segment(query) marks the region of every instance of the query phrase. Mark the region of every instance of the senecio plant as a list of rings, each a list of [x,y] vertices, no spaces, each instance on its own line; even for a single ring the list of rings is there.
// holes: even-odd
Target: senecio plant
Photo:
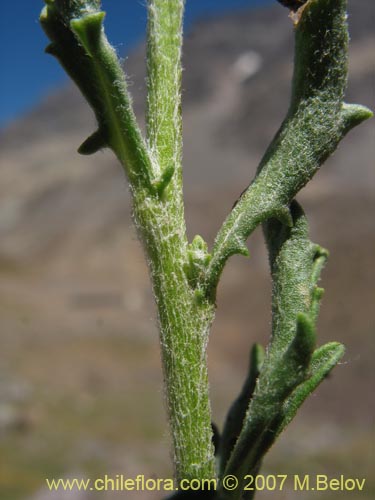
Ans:
[[[98,0],[46,0],[40,21],[51,42],[46,51],[55,56],[78,86],[95,113],[98,128],[77,150],[86,156],[104,148],[111,148],[123,167],[131,189],[134,221],[145,251],[158,312],[166,401],[172,439],[173,458],[176,479],[219,479],[217,491],[194,493],[202,498],[233,499],[252,499],[255,491],[244,491],[245,476],[259,471],[264,455],[294,416],[301,405],[344,355],[344,347],[335,341],[317,348],[315,327],[323,291],[317,284],[328,253],[309,239],[307,218],[294,196],[306,185],[351,129],[372,115],[364,106],[345,104],[343,99],[347,81],[348,32],[346,18],[346,0],[278,0],[290,9],[295,35],[295,58],[290,107],[285,119],[262,159],[254,178],[235,204],[220,229],[210,253],[203,237],[197,236],[189,244],[185,226],[182,181],[181,56],[184,0],[148,0],[146,136],[142,134],[136,120],[121,63],[106,37],[103,26],[105,15]],[[221,273],[229,258],[235,254],[248,255],[247,239],[258,225],[262,225],[269,253],[272,279],[272,334],[267,350],[255,344],[250,353],[250,368],[241,392],[230,408],[222,433],[214,439],[210,407],[206,352],[209,333],[215,314],[215,296]],[[234,476],[239,484],[231,491],[222,480],[229,475]],[[189,498],[192,493],[176,493]]]

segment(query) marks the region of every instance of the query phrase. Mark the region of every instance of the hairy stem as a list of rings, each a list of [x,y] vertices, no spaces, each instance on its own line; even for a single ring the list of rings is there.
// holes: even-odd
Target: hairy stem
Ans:
[[[134,208],[136,222],[147,252],[158,310],[167,404],[173,442],[174,460],[177,478],[209,478],[214,476],[214,460],[208,387],[206,350],[208,339],[209,328],[213,319],[214,309],[210,303],[198,300],[187,278],[184,269],[186,246],[186,237],[178,215],[170,216],[170,210],[173,205],[168,196],[161,204],[153,199],[146,198],[142,200],[136,194]]]
[[[180,179],[181,167],[182,142],[181,97],[181,57],[182,35],[182,21],[184,5],[184,0],[149,0],[148,5],[147,63],[147,84],[148,88],[147,103],[147,137],[151,153],[163,172],[171,166],[180,174],[176,178]]]
[[[161,344],[168,411],[172,435],[176,474],[178,478],[202,478],[214,476],[214,461],[208,388],[206,351],[209,330],[214,314],[213,307],[205,301],[198,301],[185,272],[188,244],[185,232],[181,167],[181,59],[183,0],[149,0],[148,5],[149,16],[147,46],[148,87],[147,134],[151,156],[159,169],[159,199],[145,197],[142,192],[134,192],[134,216],[148,256],[155,296],[159,313]]]

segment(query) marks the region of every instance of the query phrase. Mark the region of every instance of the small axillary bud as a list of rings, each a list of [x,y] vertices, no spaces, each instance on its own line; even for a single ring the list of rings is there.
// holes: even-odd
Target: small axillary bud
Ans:
[[[185,272],[189,281],[193,287],[196,287],[200,279],[203,275],[211,259],[211,254],[208,253],[208,248],[207,244],[204,240],[200,235],[196,235],[193,240],[191,244],[188,245],[187,256],[187,262],[184,267]]]

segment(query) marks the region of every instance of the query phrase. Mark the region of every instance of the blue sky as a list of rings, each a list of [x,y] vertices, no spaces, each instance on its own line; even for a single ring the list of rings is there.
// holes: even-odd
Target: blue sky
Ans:
[[[38,23],[39,13],[43,5],[43,0],[27,0],[3,1],[1,6],[0,29],[0,52],[2,69],[0,79],[0,125],[5,125],[30,109],[47,93],[65,82],[67,78],[58,64],[52,57],[44,54],[44,48],[47,44],[47,40]],[[110,40],[123,57],[132,47],[144,37],[146,21],[146,0],[102,0],[103,8],[107,13],[105,25],[107,34]],[[243,8],[258,4],[266,4],[271,0],[187,0],[185,17],[186,29],[196,19],[203,15],[212,14]]]

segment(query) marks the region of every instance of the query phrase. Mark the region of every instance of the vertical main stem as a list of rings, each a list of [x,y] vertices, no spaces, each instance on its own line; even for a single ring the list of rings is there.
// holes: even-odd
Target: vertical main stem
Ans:
[[[181,67],[182,25],[184,0],[148,0],[147,69],[147,139],[150,156],[161,180],[168,170],[174,173],[160,196],[152,196],[140,190],[134,191],[134,214],[147,254],[159,316],[160,336],[167,405],[172,436],[175,470],[177,479],[212,478],[215,474],[215,463],[212,443],[211,418],[208,389],[206,350],[209,330],[214,314],[214,306],[207,302],[198,301],[184,271],[187,260],[188,245],[185,226],[182,184]]]
[[[141,200],[135,197],[135,218],[146,248],[159,316],[160,337],[165,384],[167,407],[172,436],[175,471],[177,479],[210,478],[215,477],[215,463],[212,443],[211,414],[209,401],[206,352],[209,330],[214,314],[214,307],[207,302],[198,301],[186,277],[183,267],[185,260],[187,245],[183,212],[176,213],[176,201],[172,199],[162,201],[146,197]]]

